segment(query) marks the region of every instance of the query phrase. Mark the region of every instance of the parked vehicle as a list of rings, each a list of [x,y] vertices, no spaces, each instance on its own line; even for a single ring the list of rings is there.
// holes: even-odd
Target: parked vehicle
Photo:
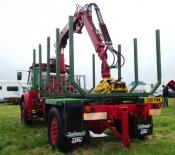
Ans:
[[[21,96],[26,86],[26,84],[27,83],[23,82],[18,83],[17,81],[13,80],[0,80],[0,102],[2,103],[6,102],[11,103],[18,104]]]

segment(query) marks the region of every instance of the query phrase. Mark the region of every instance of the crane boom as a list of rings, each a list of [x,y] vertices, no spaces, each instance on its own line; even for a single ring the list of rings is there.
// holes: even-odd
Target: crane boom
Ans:
[[[80,33],[82,32],[82,28],[85,27],[88,33],[96,52],[97,52],[99,57],[102,62],[101,67],[101,72],[102,78],[110,78],[111,74],[110,73],[110,69],[112,68],[116,68],[117,66],[117,61],[114,65],[114,60],[113,63],[110,67],[108,64],[107,59],[108,58],[107,54],[107,50],[110,50],[113,54],[118,56],[118,54],[116,50],[112,47],[112,42],[105,23],[104,22],[99,8],[95,3],[91,3],[89,4],[88,4],[83,7],[77,5],[77,9],[73,17],[73,27],[74,33]],[[61,32],[60,41],[60,46],[62,50],[66,47],[68,38],[69,38],[69,32],[68,23],[63,29]],[[93,22],[92,17],[92,5],[94,8],[98,19],[100,30],[97,30]]]

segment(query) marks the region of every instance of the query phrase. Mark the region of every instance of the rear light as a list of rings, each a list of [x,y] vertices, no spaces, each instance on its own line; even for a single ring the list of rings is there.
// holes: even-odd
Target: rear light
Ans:
[[[154,116],[162,114],[161,113],[161,109],[150,109],[149,111],[149,115]]]
[[[107,112],[95,112],[93,113],[84,113],[83,117],[84,119],[85,120],[89,120],[87,121],[94,120],[106,120],[107,118]]]
[[[89,113],[94,112],[94,108],[91,106],[84,106],[84,113]]]
[[[101,111],[102,110],[98,111],[95,110],[97,110],[94,106],[90,105],[86,105],[85,107],[84,105],[84,111],[83,116],[84,120],[90,120],[88,121],[93,120],[106,120],[107,118],[107,112]]]
[[[161,103],[157,103],[155,104],[151,104],[151,107],[149,111],[149,115],[153,116],[158,115],[160,115],[161,111],[162,104]]]
[[[162,105],[161,103],[155,103],[157,104],[152,104],[152,107],[150,108],[155,109],[161,109]]]

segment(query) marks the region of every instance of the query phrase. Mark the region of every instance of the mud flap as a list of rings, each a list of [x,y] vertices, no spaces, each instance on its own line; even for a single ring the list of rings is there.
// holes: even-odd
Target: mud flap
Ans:
[[[64,122],[63,124],[65,132],[64,131],[66,140],[70,145],[72,145],[87,143],[89,140],[89,132],[87,123],[83,120],[83,118],[82,103],[66,103],[64,104],[63,121]]]
[[[148,135],[151,135],[152,133],[153,128],[153,124],[152,117],[150,116],[147,117],[146,120],[143,120],[140,115],[137,115],[134,120],[134,138],[143,139]]]

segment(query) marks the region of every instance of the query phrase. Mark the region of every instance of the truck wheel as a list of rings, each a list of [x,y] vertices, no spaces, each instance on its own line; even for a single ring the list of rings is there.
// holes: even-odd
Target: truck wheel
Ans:
[[[30,119],[29,118],[28,112],[25,107],[25,104],[24,99],[21,103],[20,107],[21,111],[21,123],[23,123],[23,124],[31,126],[32,124],[32,120]]]
[[[59,149],[61,151],[66,151],[67,148],[68,150],[68,143],[67,145],[64,133],[62,121],[60,116],[60,112],[54,107],[52,108],[51,109],[49,113],[48,122],[48,135],[49,143],[52,147],[55,151],[55,149]]]

